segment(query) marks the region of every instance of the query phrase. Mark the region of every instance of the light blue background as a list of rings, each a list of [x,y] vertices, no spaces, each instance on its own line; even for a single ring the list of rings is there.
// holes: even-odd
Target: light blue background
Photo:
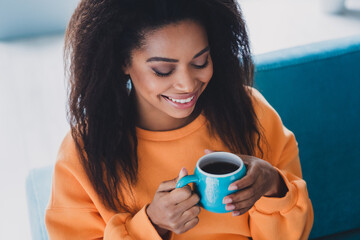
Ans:
[[[76,0],[0,0],[0,40],[12,40],[17,38],[30,37],[41,35],[57,33],[63,33],[72,14],[77,5],[78,1]]]

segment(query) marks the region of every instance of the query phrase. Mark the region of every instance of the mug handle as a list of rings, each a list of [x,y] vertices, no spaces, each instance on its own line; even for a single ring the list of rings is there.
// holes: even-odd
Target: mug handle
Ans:
[[[197,176],[195,175],[189,175],[184,177],[179,180],[176,186],[176,188],[181,188],[190,183],[198,182],[199,180]]]

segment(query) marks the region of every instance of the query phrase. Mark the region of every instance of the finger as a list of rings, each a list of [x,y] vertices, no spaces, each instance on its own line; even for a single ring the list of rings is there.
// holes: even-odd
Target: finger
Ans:
[[[180,221],[185,222],[185,223],[196,217],[200,214],[201,210],[202,209],[198,206],[196,205],[192,207],[184,212],[183,213],[181,216]]]
[[[183,177],[188,175],[188,172],[186,168],[184,167],[180,170],[177,180],[176,178],[176,182],[178,182],[182,177],[183,179]]]
[[[208,154],[214,152],[214,151],[207,149],[204,150],[205,154]]]
[[[196,205],[200,201],[200,197],[195,193],[193,193],[190,198],[184,201],[183,201],[178,204],[177,205],[178,210],[182,213]]]
[[[255,197],[242,201],[238,202],[234,202],[230,204],[226,204],[225,209],[229,211],[238,211],[245,208],[252,207],[255,203],[260,197],[256,196]]]
[[[169,192],[175,189],[177,180],[176,179],[172,179],[174,180],[165,181],[160,184],[158,188],[157,192]]]
[[[185,223],[184,228],[184,232],[185,232],[191,229],[197,225],[199,221],[199,219],[200,218],[196,217],[194,218],[189,221]]]
[[[177,177],[174,179],[167,181],[162,182],[159,186],[158,190],[156,191],[161,192],[168,192],[174,190],[178,181],[178,180],[187,175],[188,175],[186,168],[182,168],[179,173],[178,177]]]
[[[255,185],[253,185],[249,187],[241,190],[235,193],[231,194],[227,196],[223,199],[223,204],[227,204],[230,203],[244,201],[253,198],[257,195],[257,192],[254,186]]]
[[[259,174],[256,174],[256,169],[250,165],[249,168],[248,168],[245,176],[239,180],[236,181],[230,184],[228,190],[234,190],[243,189],[249,187],[255,183],[259,176]]]
[[[232,212],[232,216],[238,216],[243,214],[247,212],[252,208],[250,207],[242,209],[241,210],[235,211]]]
[[[178,204],[190,198],[193,194],[192,190],[191,189],[188,185],[181,188],[177,188],[171,191],[170,194],[170,201],[175,204]]]

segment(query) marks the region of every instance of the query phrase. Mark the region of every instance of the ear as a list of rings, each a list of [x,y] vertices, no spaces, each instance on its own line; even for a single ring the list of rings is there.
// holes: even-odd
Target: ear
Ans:
[[[129,72],[129,71],[128,67],[122,67],[122,69],[125,75],[130,75]]]
[[[126,65],[122,67],[122,69],[125,75],[130,75],[129,72],[129,67],[130,66]]]

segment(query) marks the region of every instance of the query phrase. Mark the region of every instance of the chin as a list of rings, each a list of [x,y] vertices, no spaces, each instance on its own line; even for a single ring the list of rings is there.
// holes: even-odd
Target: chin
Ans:
[[[194,108],[190,109],[192,110],[182,110],[174,111],[170,113],[168,113],[168,115],[174,118],[178,119],[182,119],[190,117],[193,112],[194,112]]]

